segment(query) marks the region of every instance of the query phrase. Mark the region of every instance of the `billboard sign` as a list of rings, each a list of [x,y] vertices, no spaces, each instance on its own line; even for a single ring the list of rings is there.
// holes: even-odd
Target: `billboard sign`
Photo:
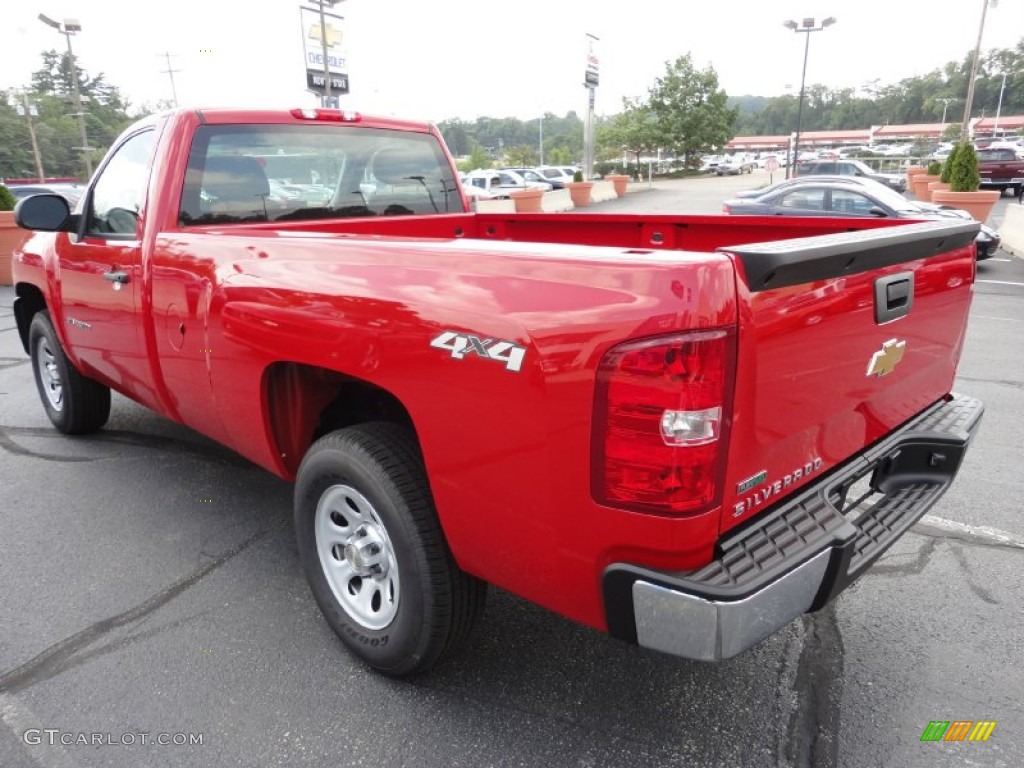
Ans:
[[[599,85],[599,59],[594,49],[595,37],[587,35],[587,47],[584,85],[589,88],[594,88]]]
[[[324,23],[321,27],[320,9],[301,6],[300,11],[305,70],[318,70],[322,82],[324,71],[324,43],[326,42],[326,62],[328,71],[333,75],[343,75],[347,73],[346,53],[344,48],[343,17],[334,14],[324,13]]]

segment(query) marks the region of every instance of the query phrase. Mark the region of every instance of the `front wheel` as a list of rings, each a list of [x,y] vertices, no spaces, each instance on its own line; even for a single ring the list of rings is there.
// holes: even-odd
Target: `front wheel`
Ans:
[[[295,527],[300,554],[311,590],[328,623],[352,652],[378,671],[397,677],[427,670],[466,638],[482,612],[487,584],[463,572],[455,562],[440,527],[416,440],[409,429],[390,423],[369,423],[335,431],[315,442],[300,465],[295,492]]]
[[[111,393],[109,388],[81,374],[66,356],[54,329],[48,312],[44,310],[35,314],[29,327],[29,349],[38,392],[47,415],[55,427],[61,432],[67,434],[86,434],[100,429],[108,420],[111,406]]]

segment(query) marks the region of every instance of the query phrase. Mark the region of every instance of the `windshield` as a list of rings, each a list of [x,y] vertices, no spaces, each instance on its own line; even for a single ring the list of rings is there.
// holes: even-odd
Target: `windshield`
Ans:
[[[462,211],[462,202],[458,185],[440,143],[431,135],[403,131],[317,124],[313,125],[206,125],[197,127],[190,152],[179,217],[181,225],[236,223],[383,215],[418,215]]]

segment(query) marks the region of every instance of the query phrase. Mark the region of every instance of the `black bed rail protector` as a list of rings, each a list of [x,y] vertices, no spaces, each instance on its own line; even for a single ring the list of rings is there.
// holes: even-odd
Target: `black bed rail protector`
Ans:
[[[980,228],[978,221],[957,220],[924,222],[802,238],[722,247],[716,250],[735,254],[743,265],[746,283],[751,291],[755,292],[854,274],[904,263],[963,247],[972,243]]]

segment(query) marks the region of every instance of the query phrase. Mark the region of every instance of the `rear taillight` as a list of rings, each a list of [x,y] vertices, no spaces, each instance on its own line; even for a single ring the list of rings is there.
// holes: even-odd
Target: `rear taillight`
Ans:
[[[725,431],[729,422],[735,363],[735,330],[718,329],[625,343],[610,350],[604,357],[598,371],[592,451],[592,492],[598,503],[647,512],[677,515],[701,513],[720,503],[726,446]]]
[[[730,206],[727,204],[723,203],[722,212],[728,215],[731,211]]]

